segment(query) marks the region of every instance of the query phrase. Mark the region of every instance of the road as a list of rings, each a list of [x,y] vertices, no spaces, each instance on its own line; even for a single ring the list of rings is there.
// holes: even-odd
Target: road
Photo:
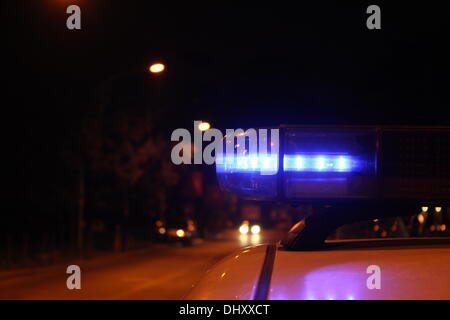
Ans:
[[[0,299],[182,299],[188,292],[193,285],[211,265],[240,247],[263,242],[273,242],[279,239],[278,234],[268,232],[259,239],[252,238],[243,239],[235,232],[228,231],[220,239],[210,240],[195,244],[189,247],[176,247],[163,244],[153,245],[149,248],[133,252],[104,255],[88,260],[79,260],[72,263],[81,266],[81,290],[67,290],[66,281],[69,276],[66,272],[67,264],[24,270],[0,271]]]

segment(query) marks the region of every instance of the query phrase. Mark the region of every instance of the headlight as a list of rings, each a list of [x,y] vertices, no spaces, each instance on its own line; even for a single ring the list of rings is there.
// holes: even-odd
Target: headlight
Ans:
[[[240,226],[239,229],[240,234],[248,234],[249,230],[249,226],[245,224],[244,224]]]
[[[262,228],[258,225],[253,225],[250,230],[252,234],[256,235],[260,233],[261,229]]]

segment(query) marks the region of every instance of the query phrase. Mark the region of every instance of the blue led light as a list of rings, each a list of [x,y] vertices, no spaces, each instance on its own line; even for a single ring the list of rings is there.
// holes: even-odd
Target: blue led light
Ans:
[[[318,156],[315,160],[315,168],[318,170],[322,170],[326,169],[327,165],[328,163],[329,165],[329,160],[326,158],[322,156]]]
[[[297,156],[295,160],[295,168],[299,170],[303,169],[304,167],[304,158],[301,156]]]
[[[276,173],[278,170],[278,156],[270,154],[265,154],[263,155],[249,155],[229,156],[225,156],[225,158],[220,158],[220,161],[216,165],[217,171],[222,172],[261,172]]]
[[[349,169],[349,162],[347,158],[342,156],[339,156],[337,160],[337,169],[340,170],[344,170],[342,171]]]
[[[354,171],[357,163],[357,159],[348,155],[341,155],[305,154],[303,155],[285,155],[283,161],[284,167],[284,171],[289,172],[293,172],[297,171],[302,172],[349,172]]]
[[[285,155],[283,158],[284,172],[351,172],[357,170],[359,165],[358,159],[354,156],[334,154],[302,154],[298,155]],[[278,171],[278,155],[264,154],[266,155],[243,155],[221,158],[221,163],[216,165],[219,172],[264,172],[262,171],[274,172]]]
[[[317,199],[336,200],[334,199],[372,198],[376,189],[376,182],[378,155],[376,145],[377,138],[376,133],[372,128],[362,129],[326,127],[317,127],[301,126],[289,127],[283,126],[283,131],[280,137],[282,141],[270,140],[263,138],[261,142],[266,143],[266,148],[261,148],[264,144],[258,143],[257,148],[251,147],[250,142],[243,144],[234,140],[225,140],[221,151],[216,150],[216,170],[218,181],[222,188],[227,191],[234,192],[245,199],[260,200],[282,200],[297,202],[303,201],[308,202]],[[323,298],[333,297],[330,293]]]

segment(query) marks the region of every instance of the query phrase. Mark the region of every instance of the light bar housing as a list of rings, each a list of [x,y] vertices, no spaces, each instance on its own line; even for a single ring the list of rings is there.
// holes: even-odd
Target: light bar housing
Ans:
[[[230,159],[223,153],[223,163],[216,165],[217,177],[222,188],[236,193],[244,199],[280,201],[299,203],[358,201],[382,201],[386,200],[405,201],[420,203],[450,203],[450,127],[390,127],[368,126],[279,126],[279,154],[251,154],[247,151]],[[272,174],[263,173],[263,169],[272,169]]]

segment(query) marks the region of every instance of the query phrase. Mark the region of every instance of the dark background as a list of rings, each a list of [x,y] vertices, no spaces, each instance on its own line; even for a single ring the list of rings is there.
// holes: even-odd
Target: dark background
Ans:
[[[446,91],[449,66],[448,30],[449,22],[446,8],[438,3],[420,4],[405,2],[394,5],[379,3],[382,10],[382,30],[367,30],[366,25],[368,3],[339,4],[331,1],[321,1],[314,5],[301,4],[290,7],[279,4],[265,7],[213,7],[175,6],[161,7],[154,3],[132,1],[126,4],[118,1],[62,1],[48,0],[31,2],[11,1],[2,5],[3,39],[3,73],[9,98],[7,110],[20,110],[24,127],[35,127],[34,134],[74,124],[89,103],[93,103],[97,86],[112,76],[146,67],[153,59],[161,59],[167,62],[170,93],[177,100],[169,123],[187,116],[187,124],[197,117],[243,126],[268,125],[283,123],[319,123],[438,124],[449,123],[443,113],[450,102]],[[66,5],[78,2],[82,10],[82,30],[72,31],[66,28]]]
[[[8,178],[7,208],[2,216],[2,246],[6,248],[17,241],[71,243],[71,231],[82,201],[87,223],[107,215],[111,225],[122,224],[122,208],[114,215],[110,213],[124,204],[114,200],[125,194],[137,211],[158,206],[152,201],[142,205],[142,194],[171,193],[167,176],[154,177],[165,168],[170,157],[169,139],[171,131],[178,127],[192,128],[193,120],[206,120],[219,129],[286,124],[370,124],[449,125],[449,13],[440,2],[396,2],[392,4],[378,3],[317,1],[314,5],[302,3],[289,7],[277,2],[264,6],[234,7],[230,6],[212,7],[174,4],[163,6],[147,1],[9,1],[2,3],[2,98],[4,157],[12,163],[3,167]],[[135,168],[123,170],[137,155],[115,154],[125,137],[138,147],[150,141],[153,148],[137,166],[146,165],[142,172]],[[78,3],[82,13],[82,30],[66,29],[66,6]],[[382,30],[366,29],[366,7],[377,3],[381,8]],[[145,72],[152,61],[163,61],[167,67],[165,74],[154,76]],[[103,158],[124,160],[115,168],[95,161]],[[56,236],[51,233],[56,227],[60,230]],[[80,185],[85,195],[80,198]]]

